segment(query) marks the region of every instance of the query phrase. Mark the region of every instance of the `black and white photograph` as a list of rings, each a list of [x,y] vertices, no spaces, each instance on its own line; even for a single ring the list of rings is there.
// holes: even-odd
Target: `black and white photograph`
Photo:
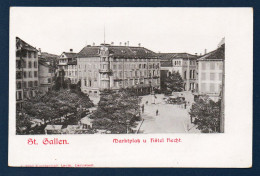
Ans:
[[[185,8],[87,7],[10,7],[9,66],[9,166],[36,167],[234,167],[251,167],[252,161],[252,85],[253,12],[251,8]]]
[[[173,133],[224,133],[224,128],[225,64],[225,36],[221,30],[222,26],[216,31],[211,30],[204,33],[181,21],[176,21],[176,25],[169,24],[168,20],[145,24],[142,19],[134,19],[130,16],[125,15],[123,21],[117,20],[120,15],[112,12],[108,14],[90,14],[88,10],[84,11],[80,10],[76,15],[58,13],[53,19],[44,20],[42,16],[30,16],[30,10],[20,16],[19,30],[16,39],[16,135],[28,134],[93,134],[97,133],[106,134]],[[177,32],[183,28],[187,29],[182,34]],[[173,29],[166,26],[173,25]],[[160,25],[159,29],[154,27]],[[80,19],[76,17],[80,14]]]

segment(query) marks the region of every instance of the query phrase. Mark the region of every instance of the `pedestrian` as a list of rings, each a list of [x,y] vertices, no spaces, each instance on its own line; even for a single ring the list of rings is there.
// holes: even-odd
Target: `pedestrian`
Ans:
[[[186,105],[186,100],[184,106],[186,110],[187,103]]]
[[[158,116],[158,108],[156,111],[156,116]]]
[[[142,105],[142,113],[144,113],[144,105]]]
[[[148,105],[148,101],[146,101],[146,105]]]

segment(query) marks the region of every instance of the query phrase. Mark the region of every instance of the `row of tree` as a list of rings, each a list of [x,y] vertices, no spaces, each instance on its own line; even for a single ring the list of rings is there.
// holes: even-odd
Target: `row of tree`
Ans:
[[[119,133],[127,133],[127,128],[134,127],[136,121],[140,120],[140,104],[141,98],[136,95],[132,89],[122,89],[118,91],[110,90],[104,90],[101,94],[100,100],[98,104],[98,108],[97,110],[90,118],[94,119],[93,126],[93,128],[98,129],[102,129],[107,130],[114,134]]]

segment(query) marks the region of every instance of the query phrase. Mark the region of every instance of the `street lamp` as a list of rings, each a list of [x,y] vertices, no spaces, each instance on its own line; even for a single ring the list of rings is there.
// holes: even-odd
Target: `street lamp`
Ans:
[[[127,129],[127,135],[129,133],[128,126],[129,128],[130,120],[127,119],[126,121]]]

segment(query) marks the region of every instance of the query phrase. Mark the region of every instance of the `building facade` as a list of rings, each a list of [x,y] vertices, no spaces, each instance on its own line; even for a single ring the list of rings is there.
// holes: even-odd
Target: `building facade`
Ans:
[[[48,92],[48,91],[52,90],[54,84],[55,76],[55,68],[51,65],[46,62],[44,62],[40,60],[39,61],[39,90],[44,93]]]
[[[197,91],[198,87],[197,82],[197,60],[198,56],[189,54],[187,53],[159,53],[158,55],[160,56],[161,62],[161,72],[165,74],[163,75],[170,76],[168,75],[174,72],[179,72],[184,82],[184,90],[187,91]]]
[[[205,55],[198,59],[198,82],[199,88],[198,93],[202,95],[207,94],[205,95],[209,95],[216,102],[219,98],[220,94],[222,90],[223,70],[223,66],[225,58],[225,44],[222,44],[220,47],[213,51]]]
[[[58,59],[58,68],[59,70],[63,69],[65,72],[65,78],[68,78],[68,63],[69,63],[74,60],[76,59],[76,55],[78,54],[74,53],[72,49],[70,49],[70,52],[63,52]]]
[[[38,50],[19,38],[20,37],[16,37],[16,97],[17,107],[22,107],[23,100],[29,98],[33,97],[35,96],[39,86],[38,79]]]
[[[78,54],[77,60],[78,72],[78,78],[81,82],[81,90],[91,96],[99,96],[100,92],[105,89],[111,89],[118,90],[121,88],[134,88],[138,93],[143,94],[152,92],[152,90],[160,88],[160,61],[157,54],[145,48],[141,47],[119,46],[112,46],[105,44],[107,45],[95,46],[87,46],[82,49]]]
[[[68,73],[67,77],[70,81],[71,84],[77,84],[78,82],[78,71],[77,64],[77,60],[71,60],[73,61],[69,61],[68,64],[68,69],[67,73]]]

